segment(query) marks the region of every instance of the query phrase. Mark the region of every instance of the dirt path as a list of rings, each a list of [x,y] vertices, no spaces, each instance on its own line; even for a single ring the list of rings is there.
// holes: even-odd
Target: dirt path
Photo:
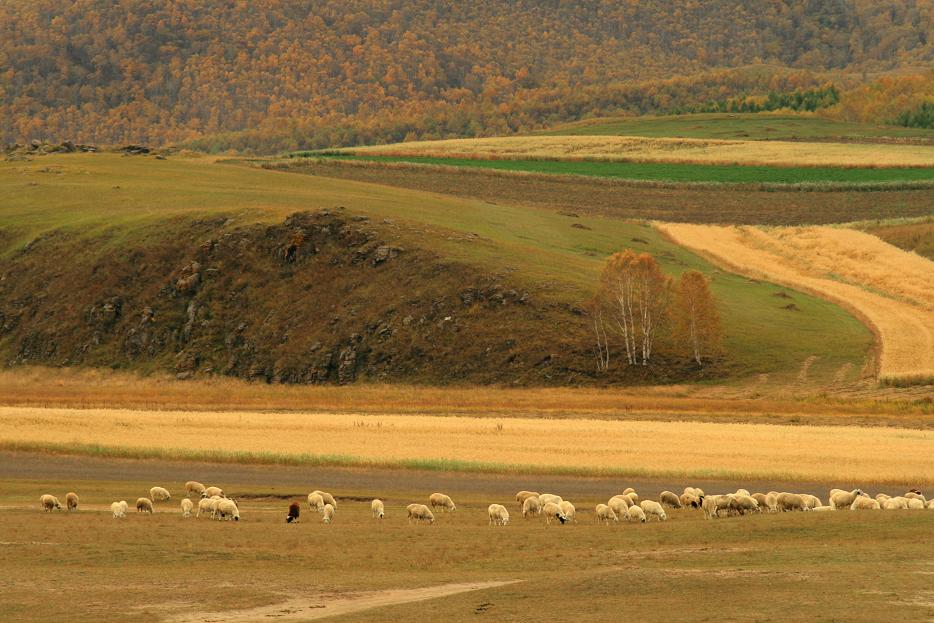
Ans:
[[[272,620],[284,622],[317,620],[372,609],[401,604],[429,600],[467,592],[487,589],[517,583],[523,580],[447,584],[431,587],[412,589],[397,589],[363,593],[343,597],[297,598],[272,605],[240,610],[225,611],[217,613],[202,612],[182,615],[167,620],[177,623],[250,623],[261,620]]]

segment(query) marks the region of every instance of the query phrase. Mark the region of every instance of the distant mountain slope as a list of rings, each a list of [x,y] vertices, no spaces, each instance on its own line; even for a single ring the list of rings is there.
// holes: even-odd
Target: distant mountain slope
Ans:
[[[169,142],[253,129],[253,133],[215,138],[200,146],[275,149],[421,137],[507,133],[592,113],[628,110],[643,112],[744,92],[813,86],[821,80],[809,73],[784,70],[883,70],[931,62],[934,52],[927,35],[934,30],[934,8],[928,0],[866,2],[862,0],[724,0],[716,2],[645,0],[638,2],[537,0],[466,2],[458,0],[271,0],[261,3],[226,0],[37,0],[0,3],[0,141],[68,138],[96,142]],[[760,69],[736,73],[715,70],[751,65]],[[681,74],[692,78],[664,82]]]

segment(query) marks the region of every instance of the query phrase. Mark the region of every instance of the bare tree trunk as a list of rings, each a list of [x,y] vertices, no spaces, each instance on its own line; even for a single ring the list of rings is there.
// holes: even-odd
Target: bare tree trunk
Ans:
[[[610,355],[602,309],[596,303],[591,311],[593,322],[594,333],[596,339],[595,350],[595,354],[597,361],[597,368],[598,372],[604,372],[608,369],[610,361]]]

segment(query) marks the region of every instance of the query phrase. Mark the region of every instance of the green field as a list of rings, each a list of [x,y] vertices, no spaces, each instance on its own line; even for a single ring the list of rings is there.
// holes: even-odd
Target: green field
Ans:
[[[883,168],[735,166],[667,163],[619,162],[583,160],[543,160],[451,158],[419,156],[389,156],[333,155],[329,154],[325,157],[378,162],[396,162],[453,167],[463,167],[514,172],[605,177],[618,179],[686,183],[749,184],[872,184],[934,181],[934,168]],[[296,156],[322,156],[323,154],[312,152],[298,152]]]
[[[874,139],[887,137],[896,138],[918,138],[934,140],[934,130],[930,130],[887,125],[877,125],[850,123],[808,115],[778,114],[740,114],[711,113],[682,115],[596,118],[557,126],[538,133],[545,135],[606,135],[656,137],[675,137],[709,139],[776,140],[803,139]]]

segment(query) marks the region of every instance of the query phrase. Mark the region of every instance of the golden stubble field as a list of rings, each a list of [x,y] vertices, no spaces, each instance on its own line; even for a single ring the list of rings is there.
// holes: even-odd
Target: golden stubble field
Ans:
[[[652,138],[617,136],[517,136],[469,139],[454,139],[378,145],[361,148],[346,148],[348,152],[364,155],[403,156],[426,156],[455,158],[514,159],[589,159],[619,161],[778,166],[914,167],[934,167],[934,146],[839,143],[821,143],[670,138]]]
[[[490,418],[447,416],[297,412],[148,411],[121,409],[85,409],[0,407],[0,447],[123,456],[159,456],[252,462],[395,466],[472,471],[548,473],[747,479],[812,480],[837,484],[896,483],[906,486],[934,481],[934,431],[850,426],[841,427],[574,419]]]
[[[869,234],[846,228],[819,227],[771,228],[658,223],[658,227],[678,243],[703,255],[730,270],[823,296],[854,311],[874,328],[881,341],[880,377],[892,379],[934,376],[934,263],[916,254],[903,251]]]

